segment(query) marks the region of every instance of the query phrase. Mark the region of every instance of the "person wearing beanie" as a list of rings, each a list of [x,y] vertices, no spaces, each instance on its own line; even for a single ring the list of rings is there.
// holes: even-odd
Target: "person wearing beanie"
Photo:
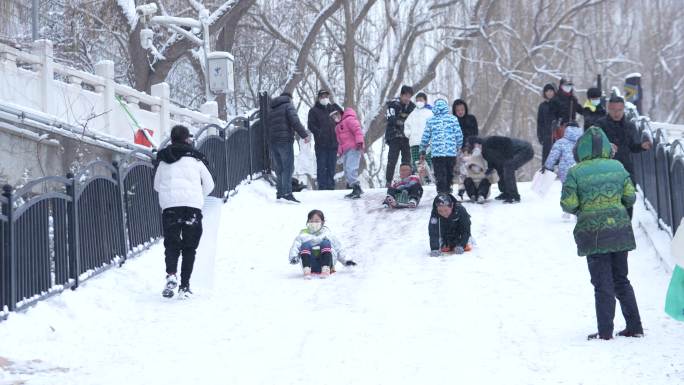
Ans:
[[[412,87],[405,85],[401,87],[400,96],[387,104],[386,119],[385,141],[389,147],[386,174],[386,187],[390,187],[394,176],[397,162],[401,153],[401,163],[410,163],[411,156],[409,140],[405,132],[405,122],[416,106],[411,100],[413,93]]]
[[[162,211],[162,221],[165,252],[166,282],[162,295],[168,298],[173,297],[178,286],[177,271],[179,259],[182,253],[181,278],[178,294],[181,299],[191,297],[190,280],[193,269],[196,251],[202,235],[202,210],[204,199],[214,190],[214,181],[207,167],[208,163],[206,157],[192,147],[192,136],[186,126],[178,125],[171,129],[171,144],[159,152],[156,157],[157,167],[154,179],[154,189],[159,193],[159,201]]]
[[[471,235],[471,223],[470,216],[467,211],[456,199],[453,195],[449,194],[440,193],[434,200],[428,228],[430,249],[430,256],[434,257],[438,257],[444,253],[450,253],[461,254],[472,249],[469,243]]]
[[[542,96],[544,100],[538,105],[537,122],[537,137],[539,142],[542,147],[542,164],[545,164],[547,158],[553,143],[553,133],[555,116],[553,111],[552,100],[556,94],[556,90],[554,84],[548,83],[543,88]]]
[[[313,135],[314,139],[317,168],[317,181],[319,190],[335,190],[335,184],[334,178],[336,171],[337,152],[338,146],[335,130],[335,124],[330,115],[333,111],[342,111],[341,107],[337,104],[332,102],[329,91],[323,89],[318,91],[316,103],[309,111],[308,115],[307,128]]]
[[[606,115],[606,111],[603,105],[601,90],[597,88],[593,87],[587,90],[587,99],[583,107],[584,125],[584,129],[587,129],[592,126],[600,119]]]

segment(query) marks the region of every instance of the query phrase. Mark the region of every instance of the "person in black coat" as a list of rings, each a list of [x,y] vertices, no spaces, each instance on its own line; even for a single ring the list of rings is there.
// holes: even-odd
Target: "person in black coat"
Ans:
[[[501,194],[495,198],[498,200],[502,200],[506,203],[518,203],[521,199],[517,189],[516,170],[534,158],[534,151],[532,145],[528,142],[523,140],[501,136],[491,136],[486,138],[482,142],[482,150],[484,158],[488,163],[489,169],[485,175],[489,175],[495,168],[500,178],[498,183]]]
[[[567,124],[571,121],[575,121],[577,113],[583,114],[583,110],[574,94],[574,85],[571,81],[561,78],[558,91],[552,100],[551,103],[554,119],[557,121],[557,125]]]
[[[452,107],[452,111],[453,115],[457,117],[461,130],[463,134],[463,144],[464,148],[468,142],[468,138],[473,137],[477,137],[479,134],[478,123],[476,117],[468,112],[468,106],[465,101],[461,99],[458,99],[453,102]]]
[[[317,178],[319,190],[334,190],[335,186],[334,176],[336,171],[337,151],[338,144],[336,137],[335,128],[336,124],[330,116],[333,111],[337,111],[342,112],[342,108],[338,105],[331,102],[329,90],[320,90],[317,95],[317,100],[314,106],[309,110],[307,127],[314,137],[317,166]]]
[[[453,195],[441,193],[433,200],[433,207],[428,227],[431,256],[437,257],[444,253],[448,253],[453,252],[457,254],[461,254],[470,249],[468,243],[471,236],[471,225],[470,216],[466,210],[456,199]]]
[[[386,187],[390,187],[393,180],[397,162],[401,153],[401,163],[411,163],[410,145],[409,140],[404,131],[404,123],[411,112],[415,109],[415,105],[411,100],[413,93],[412,87],[405,85],[401,87],[400,97],[389,102],[387,106],[386,118],[387,122],[385,134],[385,141],[389,147],[386,174]]]
[[[298,203],[292,193],[292,176],[294,172],[294,150],[293,148],[295,132],[308,143],[309,139],[309,135],[299,119],[297,112],[292,102],[292,96],[288,93],[284,93],[271,101],[270,110],[268,116],[268,123],[272,156],[277,178],[277,199],[283,199]]]
[[[606,111],[603,105],[601,95],[601,89],[593,87],[587,90],[587,100],[584,105],[583,111],[584,121],[584,128],[585,130],[594,125],[600,119],[606,116]]]
[[[554,121],[556,118],[553,109],[551,100],[555,97],[556,91],[554,85],[549,83],[544,86],[543,91],[543,95],[544,101],[539,104],[537,118],[537,137],[539,142],[542,146],[542,165],[545,163],[553,144],[553,137]]]

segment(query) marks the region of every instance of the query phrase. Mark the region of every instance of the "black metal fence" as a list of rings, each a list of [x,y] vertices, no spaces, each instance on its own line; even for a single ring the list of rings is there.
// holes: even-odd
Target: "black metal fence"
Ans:
[[[101,161],[90,163],[75,174],[45,177],[30,182],[19,188],[4,185],[0,203],[0,319],[9,311],[21,310],[36,302],[68,288],[75,289],[81,282],[111,267],[123,264],[126,259],[144,250],[162,236],[161,211],[153,183],[155,172],[152,153],[135,151],[113,164]],[[196,132],[197,148],[206,154],[216,186],[211,195],[225,199],[243,181],[259,175],[268,168],[268,151],[264,128],[259,114],[245,118],[236,118],[225,127],[210,125]]]
[[[635,166],[634,175],[636,182],[640,187],[647,202],[646,207],[655,211],[659,219],[659,226],[674,234],[684,217],[684,142],[677,140],[670,142],[665,133],[659,129],[652,129],[649,119],[642,119],[637,122],[639,130],[642,135],[649,135],[653,140],[653,146],[651,150],[639,153],[633,154],[633,158]]]

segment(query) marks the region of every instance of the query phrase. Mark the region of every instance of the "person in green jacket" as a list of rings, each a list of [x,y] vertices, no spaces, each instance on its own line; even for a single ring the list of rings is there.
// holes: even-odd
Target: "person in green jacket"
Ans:
[[[579,139],[575,148],[575,156],[578,163],[571,168],[563,185],[561,200],[562,209],[566,212],[577,215],[577,224],[574,230],[574,234],[579,256],[586,256],[592,284],[595,290],[595,299],[598,333],[590,334],[587,339],[612,339],[613,333],[616,298],[620,301],[622,311],[627,327],[616,335],[627,337],[643,337],[643,330],[633,289],[627,277],[628,272],[627,253],[636,248],[634,235],[627,208],[632,207],[636,200],[636,192],[628,173],[619,161],[611,159],[612,149],[608,138],[600,128],[592,126]]]

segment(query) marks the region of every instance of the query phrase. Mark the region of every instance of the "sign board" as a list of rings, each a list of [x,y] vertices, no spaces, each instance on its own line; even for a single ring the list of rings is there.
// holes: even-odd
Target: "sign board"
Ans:
[[[212,52],[208,55],[209,81],[210,91],[215,94],[228,93],[232,92],[234,88],[233,64],[234,60],[233,56],[227,52]]]

